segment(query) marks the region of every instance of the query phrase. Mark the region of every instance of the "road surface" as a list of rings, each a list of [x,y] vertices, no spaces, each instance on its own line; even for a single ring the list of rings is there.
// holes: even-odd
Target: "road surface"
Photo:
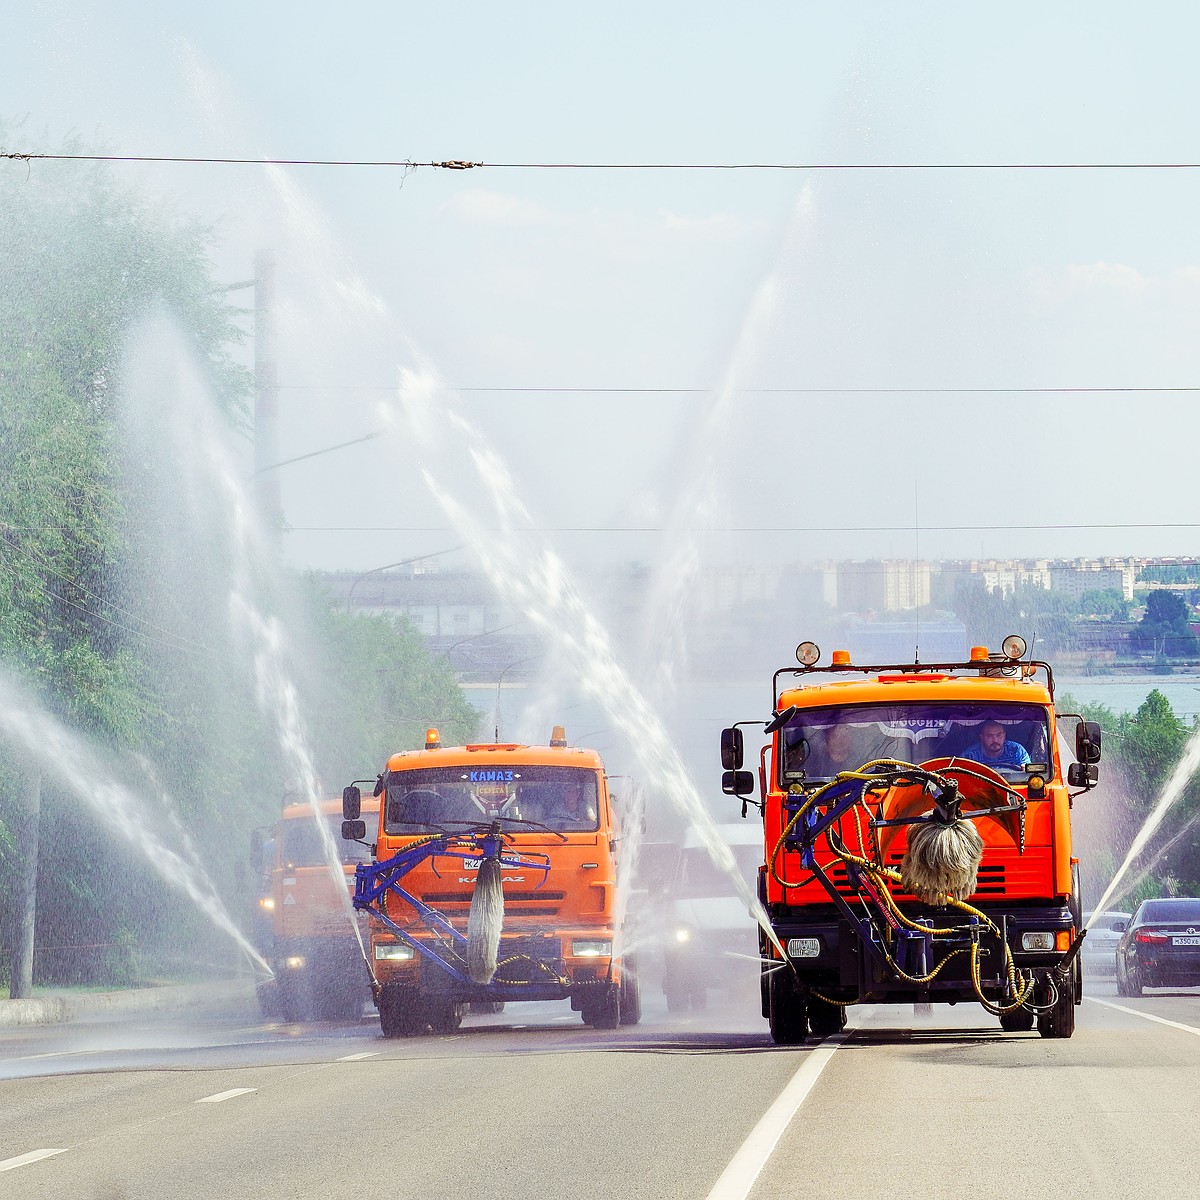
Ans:
[[[128,1019],[98,1024],[0,1030],[0,1196],[8,1198],[337,1198],[361,1195],[456,1200],[583,1197],[791,1198],[940,1197],[1192,1197],[1200,1191],[1200,990],[1158,991],[1119,1001],[1110,981],[1090,981],[1073,1040],[1004,1033],[974,1004],[916,1015],[910,1005],[854,1010],[842,1038],[777,1049],[747,999],[714,1001],[705,1012],[673,1016],[650,994],[642,1024],[609,1032],[587,1029],[565,1004],[515,1004],[496,1015],[469,1015],[454,1035],[385,1041],[371,1015],[346,1024],[274,1025],[252,1017]]]

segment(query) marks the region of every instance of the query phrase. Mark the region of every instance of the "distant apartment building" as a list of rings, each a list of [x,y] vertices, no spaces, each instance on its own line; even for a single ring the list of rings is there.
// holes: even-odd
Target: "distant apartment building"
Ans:
[[[1133,600],[1137,566],[1135,560],[1127,559],[1090,559],[1060,560],[1051,563],[1049,567],[1051,590],[1079,599],[1088,591],[1107,590],[1116,590],[1128,601]]]
[[[848,561],[837,564],[837,607],[845,612],[896,612],[928,606],[931,596],[931,567],[927,561],[894,559],[888,560]]]

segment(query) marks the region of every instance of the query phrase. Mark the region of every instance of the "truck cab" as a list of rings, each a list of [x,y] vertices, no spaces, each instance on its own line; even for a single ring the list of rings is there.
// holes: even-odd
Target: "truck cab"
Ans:
[[[320,817],[309,803],[286,804],[268,837],[257,839],[261,854],[267,853],[265,888],[256,900],[266,938],[262,949],[274,972],[274,978],[258,986],[258,998],[264,1016],[292,1021],[357,1017],[371,996],[360,936],[365,936],[365,921],[360,921],[350,902],[356,864],[370,857],[370,847],[340,839],[341,801],[331,799],[320,803]],[[378,801],[367,801],[367,812],[378,812]]]
[[[760,932],[762,1008],[777,1042],[790,1043],[841,1029],[848,1005],[860,1003],[979,1001],[1009,1031],[1037,1029],[1045,1037],[1070,1037],[1082,988],[1077,956],[1083,925],[1070,816],[1073,798],[1094,784],[1100,751],[1099,728],[1078,722],[1075,763],[1064,762],[1049,664],[1023,660],[1024,642],[1014,636],[997,655],[977,646],[965,663],[857,665],[841,650],[825,668],[813,643],[803,643],[796,654],[802,666],[775,672],[771,720],[765,722],[758,777],[741,769],[741,727],[725,730],[722,741],[725,792],[746,797],[758,790],[763,819],[764,861],[760,892],[775,939]],[[928,846],[963,858],[957,886],[928,881]]]
[[[373,862],[359,866],[355,904],[369,915],[369,937],[374,996],[385,1037],[447,1031],[457,1026],[468,1004],[479,1010],[514,1000],[568,1000],[587,1024],[608,1028],[640,1019],[640,999],[635,963],[622,953],[616,919],[621,834],[603,762],[594,750],[567,746],[561,726],[554,729],[549,746],[489,743],[443,748],[436,730],[428,730],[425,748],[391,755],[375,784],[379,805]],[[484,981],[469,970],[472,905],[490,857],[500,880],[496,900],[502,909],[494,972]],[[360,833],[353,820],[356,784],[345,795],[346,833]]]

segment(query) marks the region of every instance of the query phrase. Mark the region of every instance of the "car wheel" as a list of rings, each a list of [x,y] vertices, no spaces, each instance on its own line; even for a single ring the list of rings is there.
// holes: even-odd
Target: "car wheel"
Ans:
[[[1126,995],[1133,997],[1142,997],[1144,984],[1140,969],[1136,966],[1131,970],[1127,971],[1127,988]]]

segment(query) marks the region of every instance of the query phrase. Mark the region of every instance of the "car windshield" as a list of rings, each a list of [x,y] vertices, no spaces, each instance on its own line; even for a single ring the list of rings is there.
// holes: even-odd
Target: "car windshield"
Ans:
[[[737,894],[734,880],[713,862],[707,850],[702,847],[688,847],[682,851],[674,890],[676,895],[694,898],[732,896]],[[731,846],[739,876],[753,888],[759,866],[763,861],[763,848],[761,844]]]
[[[341,816],[326,819],[326,826],[329,832],[329,843],[324,840],[314,819],[310,817],[290,818],[283,822],[281,862],[286,868],[324,866],[330,861],[330,844],[340,863],[346,864],[369,860],[371,856],[370,847],[357,842],[343,841],[341,837]]]
[[[1141,926],[1152,924],[1181,922],[1192,923],[1200,923],[1200,898],[1151,899],[1144,901],[1138,911],[1135,924]]]
[[[976,702],[972,703],[922,703],[825,707],[799,710],[781,731],[781,783],[785,786],[801,779],[822,780],[877,759],[894,759],[917,764],[937,758],[963,757],[989,765],[1007,779],[1025,779],[1024,764],[1049,762],[1049,730],[1046,709],[1034,704]]]
[[[421,768],[389,772],[386,778],[385,832],[392,833],[418,832],[431,826],[465,822],[483,823],[500,818],[537,822],[557,831],[595,831],[598,827],[598,793],[596,772],[588,768],[513,764],[508,766]]]

